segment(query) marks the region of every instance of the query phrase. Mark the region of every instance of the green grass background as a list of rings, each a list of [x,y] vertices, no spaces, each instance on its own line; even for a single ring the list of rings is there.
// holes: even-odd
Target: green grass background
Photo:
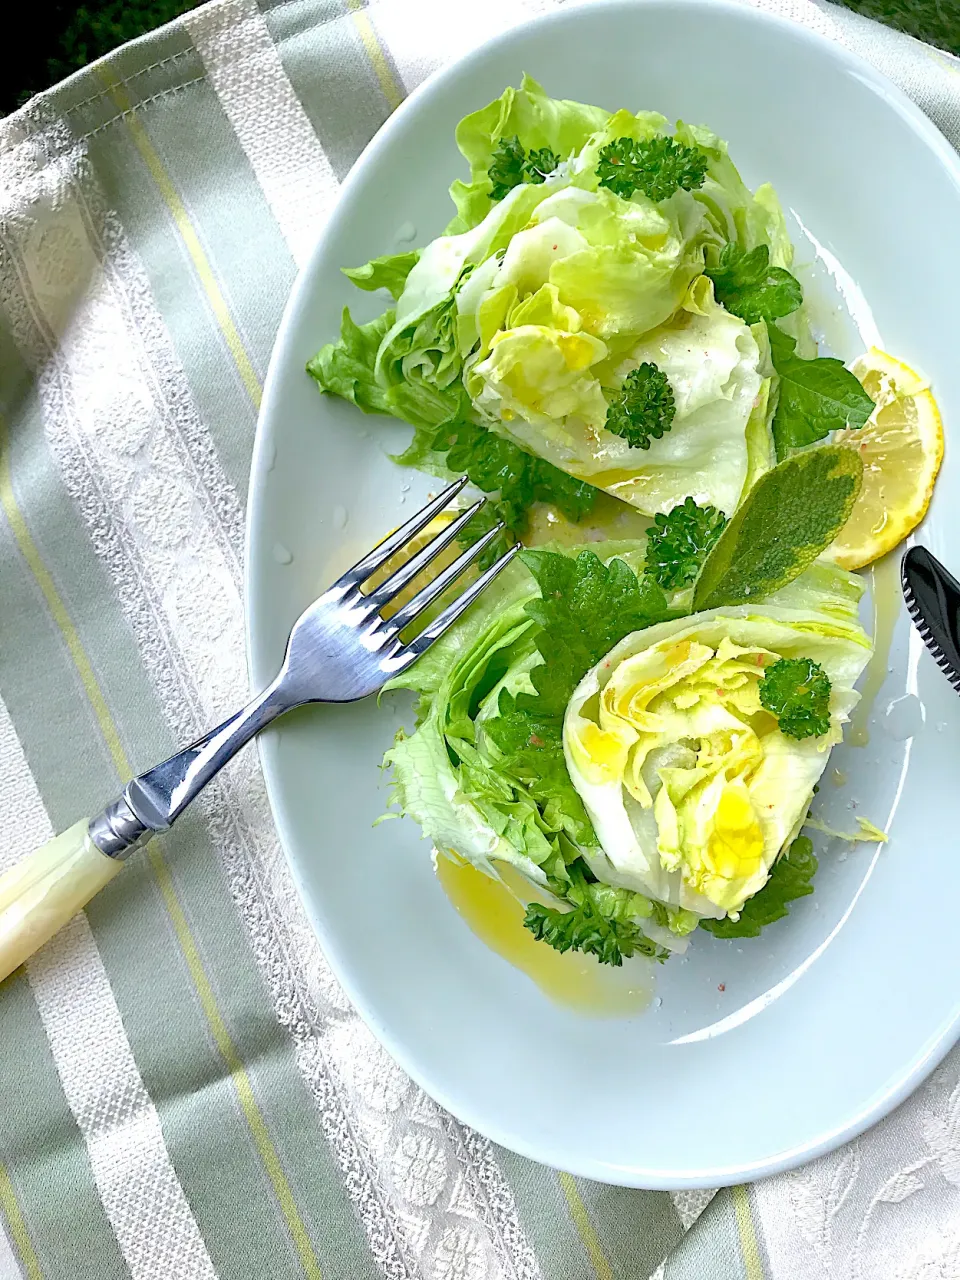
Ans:
[[[0,115],[12,110],[35,93],[57,81],[120,44],[158,26],[195,6],[198,0],[89,0],[82,5],[70,0],[51,0],[46,4],[28,0],[17,4],[19,30],[16,54],[6,75],[0,78]],[[960,0],[843,0],[847,7],[960,55]]]

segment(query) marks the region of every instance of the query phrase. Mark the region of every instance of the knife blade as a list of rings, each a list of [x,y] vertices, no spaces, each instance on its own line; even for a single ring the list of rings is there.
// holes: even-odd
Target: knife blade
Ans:
[[[929,651],[954,688],[960,693],[960,583],[931,552],[921,546],[913,546],[905,552],[901,562],[901,582],[904,598],[911,617]]]

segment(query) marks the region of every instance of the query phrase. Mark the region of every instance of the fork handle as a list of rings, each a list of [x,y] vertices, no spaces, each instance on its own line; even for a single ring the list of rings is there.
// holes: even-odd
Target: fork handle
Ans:
[[[278,693],[275,683],[242,710],[183,751],[133,780],[118,799],[88,822],[82,820],[29,855],[0,876],[0,982],[44,944],[120,872],[126,858],[158,832],[166,830],[206,784],[252,737],[292,705]]]
[[[92,841],[86,820],[81,820],[0,875],[0,982],[10,974],[72,918],[100,889],[117,875],[124,863],[106,855]]]

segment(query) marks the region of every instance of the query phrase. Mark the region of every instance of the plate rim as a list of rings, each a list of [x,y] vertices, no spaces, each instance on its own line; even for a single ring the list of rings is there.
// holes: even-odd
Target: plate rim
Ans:
[[[276,401],[282,397],[281,366],[321,265],[324,245],[338,211],[418,103],[438,85],[456,77],[464,66],[483,59],[530,29],[575,22],[581,12],[685,9],[725,13],[736,21],[778,28],[787,39],[806,42],[832,61],[853,72],[911,126],[918,140],[933,152],[960,192],[960,157],[934,123],[904,91],[858,53],[791,19],[730,0],[592,0],[562,6],[514,25],[435,70],[419,84],[379,128],[354,162],[292,287],[273,344],[258,417],[250,465],[244,545],[244,633],[250,689],[258,690],[255,630],[258,611],[252,571],[254,545],[271,446],[265,425],[276,415]],[[903,1102],[941,1062],[960,1037],[960,1010],[947,1021],[908,1070],[876,1099],[843,1124],[775,1156],[746,1165],[714,1166],[708,1169],[645,1169],[638,1164],[627,1167],[595,1158],[563,1160],[550,1144],[529,1142],[498,1124],[494,1113],[476,1114],[467,1100],[449,1098],[447,1090],[424,1069],[377,1016],[348,973],[331,960],[336,979],[366,1026],[415,1084],[447,1111],[491,1140],[534,1162],[610,1185],[653,1190],[711,1189],[755,1180],[787,1171],[838,1148],[881,1120]],[[256,742],[271,813],[285,859],[311,927],[326,957],[338,952],[314,912],[298,870],[298,857],[290,851],[297,843],[283,821],[282,770],[270,760],[263,741]]]

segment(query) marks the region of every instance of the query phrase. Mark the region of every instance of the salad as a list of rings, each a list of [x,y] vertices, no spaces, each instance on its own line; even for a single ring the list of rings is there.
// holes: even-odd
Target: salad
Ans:
[[[397,461],[446,479],[463,474],[491,500],[468,527],[471,541],[500,521],[504,530],[485,552],[488,563],[517,538],[526,548],[458,624],[389,687],[418,693],[417,726],[387,753],[397,801],[442,855],[463,859],[494,877],[509,865],[530,885],[525,924],[545,946],[589,952],[608,965],[638,953],[663,960],[700,927],[722,937],[755,936],[810,889],[817,861],[803,831],[819,778],[859,696],[854,687],[873,650],[857,613],[863,582],[851,571],[888,549],[922,518],[939,463],[926,384],[893,359],[873,351],[852,367],[818,354],[780,205],[770,185],[748,190],[718,136],[700,126],[554,99],[530,77],[461,122],[455,135],[471,174],[450,187],[457,214],[443,234],[422,249],[382,256],[344,273],[362,290],[388,290],[395,304],[367,324],[344,311],[341,334],[307,364],[322,390],[412,425],[413,439]],[[544,513],[565,539],[534,546]],[[895,460],[907,437],[919,451],[906,469]]]

